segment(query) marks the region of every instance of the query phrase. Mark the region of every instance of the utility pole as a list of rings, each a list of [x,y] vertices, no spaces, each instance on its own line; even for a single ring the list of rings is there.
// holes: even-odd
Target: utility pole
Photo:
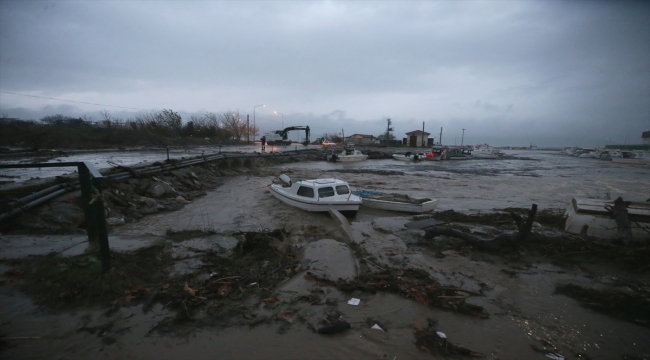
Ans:
[[[388,145],[390,137],[390,131],[394,131],[393,130],[390,126],[391,126],[391,118],[387,119],[387,125],[386,136],[385,140],[387,145]]]
[[[424,135],[425,125],[425,121],[423,121],[423,125],[422,132],[423,132],[422,137],[422,147],[423,147],[427,146],[425,144]]]
[[[247,144],[250,144],[250,132],[249,119],[249,115],[247,115]]]
[[[463,133],[462,132],[461,146],[463,146],[464,136],[464,131],[467,129],[462,129]]]
[[[440,145],[442,145],[442,135],[443,129],[441,126],[440,135]]]

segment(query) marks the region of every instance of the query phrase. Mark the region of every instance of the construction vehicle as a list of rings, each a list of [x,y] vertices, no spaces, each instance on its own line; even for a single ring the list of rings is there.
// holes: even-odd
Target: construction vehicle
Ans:
[[[275,130],[263,135],[265,138],[268,145],[290,145],[291,141],[288,138],[288,132],[294,130],[304,130],[306,134],[305,140],[303,141],[303,145],[309,144],[310,130],[309,126],[292,126],[286,128],[282,130]]]

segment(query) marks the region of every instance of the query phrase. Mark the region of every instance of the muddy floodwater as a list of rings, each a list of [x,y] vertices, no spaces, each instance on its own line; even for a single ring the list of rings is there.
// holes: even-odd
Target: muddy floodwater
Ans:
[[[137,222],[113,228],[108,241],[143,244],[165,241],[165,233],[195,230],[210,232],[212,237],[173,244],[182,261],[172,271],[176,276],[201,270],[201,260],[191,255],[202,248],[230,249],[235,243],[232,233],[266,231],[282,228],[290,233],[285,245],[298,250],[322,238],[354,243],[363,248],[374,267],[414,268],[425,272],[444,286],[464,289],[476,295],[467,297],[467,302],[482,307],[489,317],[476,317],[436,308],[390,293],[343,292],[335,287],[309,282],[285,284],[276,289],[277,298],[291,305],[297,293],[320,293],[321,303],[297,302],[282,322],[270,321],[253,326],[238,324],[231,326],[202,326],[199,319],[190,330],[152,331],[174,312],[159,303],[145,314],[140,303],[122,307],[108,316],[106,308],[80,308],[63,311],[37,305],[13,286],[0,286],[0,340],[0,357],[10,359],[218,359],[427,359],[440,358],[416,346],[415,331],[432,320],[449,342],[485,355],[489,359],[650,359],[650,324],[626,320],[591,310],[570,297],[555,293],[556,286],[569,283],[590,286],[624,286],[631,281],[650,288],[649,269],[633,272],[595,261],[533,256],[479,252],[467,248],[438,251],[422,245],[423,230],[411,230],[404,225],[414,219],[409,215],[362,208],[350,222],[352,239],[344,232],[339,221],[326,214],[309,213],[289,206],[272,197],[267,187],[274,178],[283,173],[293,178],[338,178],[348,181],[353,189],[368,189],[440,199],[434,213],[449,210],[471,214],[538,205],[540,209],[562,212],[573,197],[606,198],[645,201],[650,197],[650,168],[623,165],[596,159],[575,158],[550,151],[508,151],[505,159],[405,163],[390,159],[372,160],[357,163],[295,162],[257,169],[246,175],[223,178],[223,184],[177,211],[146,216]],[[332,307],[352,328],[336,335],[323,335],[311,331]],[[265,305],[244,299],[242,305],[255,312]],[[81,236],[69,240],[73,247],[86,247]],[[0,273],[12,269],[8,263],[0,261]],[[361,300],[357,306],[347,304],[352,297]],[[0,258],[10,256],[7,245]],[[480,234],[484,231],[479,227],[471,231]]]

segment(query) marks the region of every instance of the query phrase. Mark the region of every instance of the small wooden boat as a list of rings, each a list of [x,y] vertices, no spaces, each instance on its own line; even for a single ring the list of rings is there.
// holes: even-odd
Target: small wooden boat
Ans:
[[[294,181],[288,176],[283,174],[269,186],[272,195],[286,204],[308,211],[319,212],[327,212],[331,209],[337,210],[346,216],[351,217],[355,216],[362,201],[360,197],[352,193],[347,182],[342,180],[329,178],[325,179],[301,180]]]
[[[586,199],[573,198],[565,213],[566,220],[565,227],[565,231],[576,234],[584,233],[589,236],[593,236],[607,238],[615,238],[618,234],[618,227],[614,218],[608,209],[614,206],[614,200]],[[650,202],[630,202],[627,208],[631,234],[633,239],[650,239]]]
[[[424,198],[420,199],[413,198],[406,194],[386,193],[368,190],[359,190],[352,193],[359,196],[362,198],[362,206],[367,207],[385,210],[412,213],[421,213],[434,210],[438,203],[437,199]]]

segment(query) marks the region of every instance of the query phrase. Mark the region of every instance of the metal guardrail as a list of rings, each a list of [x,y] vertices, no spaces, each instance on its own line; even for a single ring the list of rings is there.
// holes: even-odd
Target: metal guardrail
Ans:
[[[100,250],[103,270],[105,272],[110,269],[110,251],[109,247],[102,195],[102,182],[103,176],[90,162],[62,162],[58,163],[43,163],[0,165],[0,169],[7,168],[33,168],[56,167],[78,167],[79,186],[81,189],[84,213],[86,220],[86,225],[89,242],[98,242]],[[64,185],[57,185],[40,191],[25,198],[21,199],[19,206],[11,211],[0,215],[0,221],[24,211],[25,208],[32,208],[53,198],[67,191]]]
[[[138,175],[151,175],[159,172],[171,170],[189,166],[203,164],[217,160],[265,156],[271,156],[272,154],[229,154],[221,153],[213,154],[182,160],[174,164],[163,164],[153,165],[124,172],[115,173],[104,176],[89,162],[68,162],[46,163],[16,164],[0,164],[0,169],[9,168],[78,167],[78,181],[59,184],[54,185],[31,194],[7,204],[11,210],[0,214],[0,221],[4,221],[70,191],[81,189],[89,242],[99,241],[104,272],[110,268],[110,257],[109,248],[102,196],[102,182],[103,178],[120,181],[133,177],[134,173]],[[290,155],[287,153],[273,154],[273,156]]]

